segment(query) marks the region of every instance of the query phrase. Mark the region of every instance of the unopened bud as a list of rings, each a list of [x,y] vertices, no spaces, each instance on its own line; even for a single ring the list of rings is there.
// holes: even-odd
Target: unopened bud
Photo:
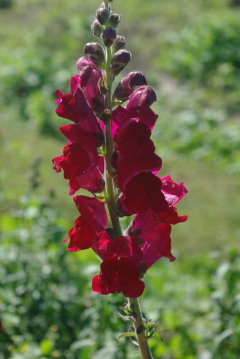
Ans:
[[[127,76],[123,78],[116,88],[113,95],[113,101],[117,100],[124,101],[128,99],[129,97],[133,92],[137,86],[142,86],[147,84],[146,78],[142,72],[132,72],[127,75]]]
[[[105,60],[105,55],[103,47],[98,43],[94,43],[94,42],[92,43],[87,43],[84,47],[84,54],[89,55],[90,55],[90,59],[91,59],[94,64],[99,65]]]
[[[105,46],[109,47],[113,44],[115,39],[116,39],[116,31],[111,27],[106,28],[108,29],[103,30],[102,35],[102,39],[105,45]]]
[[[96,13],[96,17],[100,24],[103,25],[106,23],[109,17],[109,11],[105,8],[102,8],[98,9]]]
[[[98,20],[95,19],[92,24],[91,27],[92,30],[94,35],[99,38],[100,38],[100,37],[102,33],[102,27],[98,21]]]
[[[129,51],[125,50],[118,50],[114,55],[111,62],[111,66],[112,72],[115,76],[121,72],[131,60],[131,54]]]
[[[141,106],[150,107],[157,99],[155,91],[150,87],[149,86],[145,86],[136,90],[131,94],[130,99],[127,105],[126,104],[126,108],[131,108],[137,106]]]
[[[112,14],[109,19],[109,23],[111,27],[112,26],[114,28],[116,28],[120,22],[121,18],[119,14]]]
[[[115,52],[122,49],[125,49],[125,46],[126,42],[125,37],[121,36],[117,36],[114,43],[114,48]]]

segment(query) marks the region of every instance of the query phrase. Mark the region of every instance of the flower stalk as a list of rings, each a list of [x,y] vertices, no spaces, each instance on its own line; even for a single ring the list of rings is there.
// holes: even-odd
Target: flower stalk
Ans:
[[[128,298],[129,307],[136,313],[136,319],[137,320],[133,321],[136,335],[141,353],[143,359],[153,359],[153,357],[151,353],[148,345],[148,341],[145,335],[145,328],[142,315],[140,306],[138,298]]]

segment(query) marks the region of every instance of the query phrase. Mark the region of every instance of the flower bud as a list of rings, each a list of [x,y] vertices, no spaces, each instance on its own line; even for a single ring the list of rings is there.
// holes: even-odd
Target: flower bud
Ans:
[[[105,55],[104,50],[100,44],[92,42],[93,43],[87,43],[84,47],[84,54],[89,55],[90,55],[90,58],[94,64],[99,65],[105,60]]]
[[[97,10],[96,14],[96,18],[101,25],[104,25],[107,21],[109,17],[109,11],[105,8],[101,8]]]
[[[105,46],[109,47],[113,44],[115,39],[116,39],[116,31],[111,27],[109,27],[104,30],[103,29],[102,35],[102,39],[105,45]]]
[[[111,27],[112,26],[114,28],[116,28],[120,22],[121,18],[119,14],[112,14],[109,19],[109,23]]]
[[[137,106],[141,106],[150,107],[157,99],[155,91],[150,87],[148,86],[144,86],[134,91],[131,95],[128,103],[126,106],[126,108],[131,108]]]
[[[118,100],[123,101],[127,100],[137,86],[142,86],[147,84],[146,78],[142,72],[132,72],[127,75],[127,76],[123,78],[116,88],[113,95],[113,101]]]
[[[118,50],[114,55],[111,62],[111,67],[113,75],[115,75],[115,76],[121,72],[131,60],[131,54],[129,51],[125,50]]]
[[[91,27],[92,30],[94,35],[99,38],[100,38],[100,37],[102,33],[102,27],[98,21],[98,20],[95,19],[92,24]]]
[[[125,42],[125,37],[121,36],[117,36],[114,43],[114,48],[115,52],[122,49],[125,49],[125,45],[126,41]]]

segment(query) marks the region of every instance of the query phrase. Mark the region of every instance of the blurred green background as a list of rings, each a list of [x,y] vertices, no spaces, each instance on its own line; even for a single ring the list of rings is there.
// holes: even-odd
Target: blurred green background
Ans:
[[[178,259],[172,263],[162,260],[149,270],[145,279],[146,289],[141,300],[143,309],[149,319],[160,322],[156,336],[149,341],[155,359],[240,359],[240,277],[239,230],[240,120],[240,2],[236,0],[138,0],[124,1],[114,0],[114,11],[123,15],[118,33],[127,37],[127,47],[134,57],[127,70],[142,70],[159,96],[153,109],[160,115],[153,135],[158,154],[163,158],[162,176],[170,174],[176,182],[184,181],[189,193],[179,206],[179,214],[189,214],[189,220],[173,229],[173,252]],[[75,62],[82,54],[83,45],[88,41],[94,41],[89,28],[100,0],[61,0],[0,0],[0,85],[1,125],[0,129],[1,171],[0,196],[1,200],[0,285],[0,359],[46,359],[50,358],[73,359],[139,359],[138,351],[129,340],[116,338],[120,333],[128,330],[128,325],[112,313],[126,303],[121,295],[103,297],[91,291],[91,277],[99,272],[99,261],[90,251],[68,254],[62,241],[77,215],[65,180],[51,169],[51,159],[61,153],[64,141],[57,131],[58,126],[68,122],[55,116],[54,92],[57,87],[67,93],[69,77],[76,74]]]

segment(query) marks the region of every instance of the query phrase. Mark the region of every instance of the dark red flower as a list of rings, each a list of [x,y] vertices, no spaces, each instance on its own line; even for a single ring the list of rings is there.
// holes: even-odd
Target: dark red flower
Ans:
[[[136,213],[141,213],[146,211],[150,208],[155,212],[159,212],[169,209],[168,204],[161,190],[162,184],[161,180],[150,172],[142,172],[132,178],[126,185],[123,192],[119,198],[119,208],[124,214],[130,215]]]
[[[117,151],[121,153],[125,159],[134,159],[140,156],[143,156],[147,154],[154,154],[155,148],[150,138],[151,132],[149,128],[144,124],[133,120],[124,125],[121,129],[116,136],[115,141],[117,145]]]
[[[64,241],[64,242],[68,240],[69,240],[69,242],[67,250],[70,251],[74,252],[75,251],[82,250],[90,248],[92,244],[96,237],[96,232],[94,228],[81,216],[75,220],[75,224],[74,227],[69,230],[68,236]]]
[[[70,81],[70,85],[71,93],[65,95],[65,94],[57,89],[56,94],[59,98],[55,101],[58,105],[55,111],[59,117],[63,117],[72,121],[79,124],[84,131],[93,133],[97,134],[102,132],[102,131],[97,121],[96,117],[85,96],[83,92],[80,88],[80,80],[79,75],[72,77]]]
[[[171,205],[176,204],[187,192],[187,190],[182,183],[176,183],[172,181],[170,176],[162,178],[164,184],[161,189],[169,206],[167,209],[159,212],[154,211],[150,207],[146,212],[139,213],[135,216],[133,222],[128,231],[129,236],[135,236],[144,242],[139,246],[143,254],[143,261],[146,265],[146,269],[162,257],[169,258],[172,262],[175,258],[171,252],[171,240],[170,236],[171,230],[171,224],[175,224],[186,221],[188,217],[186,215],[182,216],[178,215],[176,208]],[[171,193],[174,189],[174,194]]]
[[[105,211],[104,204],[100,202],[95,198],[91,198],[84,196],[75,196],[74,200],[81,215],[81,216],[76,219],[74,227],[70,229],[67,237],[64,241],[69,240],[68,251],[76,251],[86,249],[91,247],[93,243],[97,238],[100,232],[104,230],[107,224],[107,216]]]
[[[103,191],[104,183],[100,170],[101,160],[97,152],[95,136],[91,133],[86,132],[82,130],[78,123],[74,125],[69,125],[60,127],[60,131],[71,141],[63,148],[63,155],[57,157],[52,160],[56,172],[60,172],[63,168],[65,178],[69,180],[70,190],[70,194],[74,194],[78,189],[83,188],[93,192]]]
[[[139,272],[135,266],[130,259],[125,257],[120,257],[115,255],[109,258],[108,258],[102,262],[101,266],[101,270],[100,274],[95,276],[92,280],[92,290],[99,293],[104,295],[117,292],[120,293],[122,292],[124,296],[129,297],[139,297],[143,292],[144,288],[144,284],[139,278]]]
[[[135,237],[125,236],[121,236],[114,239],[110,237],[106,230],[100,233],[100,234],[97,240],[93,243],[92,248],[99,257],[103,260],[113,256],[113,255],[122,256],[126,257],[132,260],[132,261],[136,266],[138,268],[142,260],[142,253],[139,247],[138,241]]]
[[[145,124],[151,131],[153,128],[158,117],[149,107],[138,106],[131,108],[127,109],[120,106],[118,106],[112,113],[111,119],[112,125],[112,131],[111,133],[113,138],[115,139],[117,134],[122,127],[126,125],[133,120],[137,122]]]

